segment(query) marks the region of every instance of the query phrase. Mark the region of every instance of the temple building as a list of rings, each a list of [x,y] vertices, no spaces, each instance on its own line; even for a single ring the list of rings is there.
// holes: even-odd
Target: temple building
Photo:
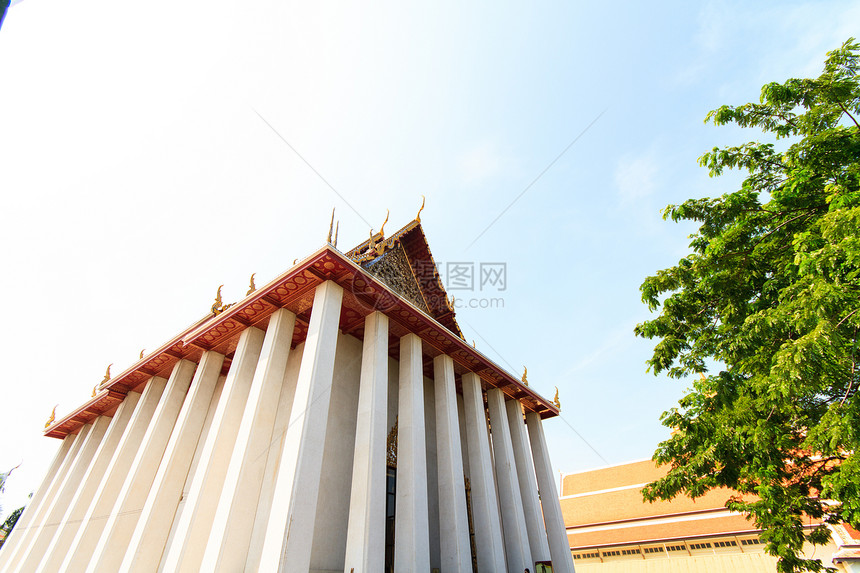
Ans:
[[[777,558],[765,552],[758,528],[744,514],[732,512],[725,507],[726,501],[737,492],[724,488],[712,490],[695,500],[680,495],[670,501],[644,502],[641,491],[645,485],[666,475],[667,466],[658,467],[649,459],[624,464],[562,475],[560,500],[572,553],[579,573],[690,573],[720,571],[743,573],[776,573]],[[860,534],[847,524],[829,526],[832,540],[826,545],[804,547],[805,558],[820,558],[823,565],[845,573],[860,573]]]
[[[387,238],[381,231],[347,253],[336,249],[336,237],[262,288],[252,285],[243,300],[227,306],[217,299],[209,314],[115,377],[107,375],[88,402],[49,424],[44,435],[61,440],[56,458],[0,553],[0,572],[339,572],[350,573],[479,572],[574,571],[542,423],[558,414],[558,407],[464,341],[418,218]]]

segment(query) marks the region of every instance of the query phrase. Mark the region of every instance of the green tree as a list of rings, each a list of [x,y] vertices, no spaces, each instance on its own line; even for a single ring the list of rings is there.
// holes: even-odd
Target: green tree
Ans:
[[[823,73],[816,79],[792,79],[763,86],[759,103],[721,107],[707,114],[706,122],[762,129],[775,143],[752,142],[706,152],[698,161],[715,177],[732,168],[748,172],[739,190],[715,198],[693,199],[664,209],[664,219],[695,221],[700,227],[691,237],[691,252],[676,265],[647,278],[640,287],[643,301],[660,315],[635,327],[636,335],[657,340],[648,370],[675,378],[694,376],[695,382],[676,407],[662,415],[663,424],[678,430],[658,447],[653,459],[670,467],[668,475],[643,489],[646,500],[669,499],[680,494],[696,497],[722,485],[740,492],[725,504],[732,510],[746,512],[761,530],[767,551],[779,557],[779,571],[821,571],[820,559],[806,559],[800,552],[805,541],[822,545],[830,536],[825,524],[845,521],[860,527],[860,369],[857,364],[860,315],[860,86],[858,82],[858,43],[851,39],[827,55]],[[716,364],[717,373],[698,377]]]

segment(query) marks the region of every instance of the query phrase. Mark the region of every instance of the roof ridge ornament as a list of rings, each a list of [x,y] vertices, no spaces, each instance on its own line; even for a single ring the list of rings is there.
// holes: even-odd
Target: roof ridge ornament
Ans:
[[[559,391],[557,386],[555,386],[555,395],[552,401],[551,402],[560,412],[561,408],[559,397]]]
[[[111,375],[110,370],[113,363],[112,363],[108,365],[104,378],[101,382],[100,384],[104,384],[110,380],[111,379]]]
[[[337,221],[335,229],[334,239],[332,244],[336,249],[337,245],[338,236],[339,228],[339,221]]]
[[[386,212],[386,216],[385,220],[382,225],[380,231],[380,233],[384,240],[385,235],[384,234],[384,229],[385,225],[388,221],[390,213],[390,212],[387,208]]]
[[[334,222],[335,208],[333,208],[332,211],[331,219],[327,237],[326,242],[329,244],[333,243],[332,242],[332,235],[334,226]]]
[[[250,278],[249,290],[246,292],[246,296],[250,295],[251,293],[255,292],[256,288],[255,282],[254,279],[256,273],[252,273],[251,277]]]
[[[221,293],[221,290],[224,285],[223,284],[218,287],[215,301],[212,306],[211,309],[213,316],[217,316],[229,308],[233,304],[223,304]]]
[[[144,358],[145,348],[142,348],[139,355],[139,359],[143,359]]]
[[[521,380],[525,386],[529,386],[528,380],[527,377],[527,368],[524,364],[524,371],[522,375]]]
[[[51,426],[55,419],[56,409],[58,405],[58,404],[53,407],[53,409],[49,418],[45,424],[45,428],[47,428]]]
[[[422,203],[420,208],[417,214],[416,213],[415,221],[419,223],[421,223],[420,215],[424,208],[426,199],[424,195],[422,195]]]

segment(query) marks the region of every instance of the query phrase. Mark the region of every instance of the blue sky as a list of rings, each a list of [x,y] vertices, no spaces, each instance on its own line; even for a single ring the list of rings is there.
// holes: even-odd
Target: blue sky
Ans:
[[[686,384],[644,372],[652,342],[635,339],[632,327],[649,316],[637,290],[643,278],[685,255],[691,227],[661,221],[659,210],[670,202],[733,191],[737,174],[710,180],[695,160],[709,148],[758,138],[757,133],[703,125],[706,112],[722,104],[751,102],[765,82],[817,75],[826,52],[858,32],[860,2],[792,2],[514,3],[504,2],[362,3],[177,0],[166,5],[109,1],[24,0],[11,7],[0,34],[0,188],[3,205],[1,294],[6,322],[0,340],[6,352],[0,407],[6,430],[0,442],[0,470],[21,463],[0,500],[6,514],[36,488],[58,442],[40,436],[53,405],[61,416],[84,402],[110,362],[116,374],[135,361],[141,348],[154,348],[208,311],[219,283],[228,302],[244,295],[251,272],[262,285],[324,242],[332,206],[337,208],[342,249],[358,243],[390,213],[389,232],[410,221],[426,195],[422,218],[436,261],[506,262],[508,282],[503,308],[459,310],[458,318],[468,340],[518,375],[526,364],[532,386],[550,399],[558,385],[564,419],[546,424],[554,466],[564,473],[649,457],[666,432],[657,419],[679,398]],[[256,114],[262,115],[299,154],[287,146]]]

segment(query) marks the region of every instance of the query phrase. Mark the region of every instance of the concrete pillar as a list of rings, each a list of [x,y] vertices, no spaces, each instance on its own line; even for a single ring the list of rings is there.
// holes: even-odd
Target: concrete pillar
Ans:
[[[378,311],[366,316],[365,322],[355,441],[347,540],[344,572],[371,573],[383,570],[385,554],[386,458],[388,370],[388,317]]]
[[[471,554],[463,467],[453,363],[451,356],[439,355],[434,360],[437,468],[440,534],[441,571],[445,573],[454,572],[466,572],[471,570]]]
[[[150,488],[119,571],[152,572],[157,570],[182,492],[186,479],[220,373],[224,359],[222,354],[205,351],[195,372],[188,394],[183,403],[157,472]]]
[[[312,310],[288,428],[286,434],[258,570],[262,572],[290,572],[307,573],[310,565],[315,517],[318,502],[319,484],[330,401],[343,289],[333,281],[326,281],[316,287]]]
[[[15,551],[8,559],[4,573],[16,571],[21,561],[25,556],[35,537],[41,529],[46,513],[53,503],[64,482],[69,470],[75,462],[90,428],[85,426],[76,435],[72,436],[71,446],[62,463],[54,475],[50,485],[40,503],[31,505],[31,519],[26,530],[22,530],[23,535],[18,539],[17,545],[7,548]]]
[[[263,478],[282,386],[292,340],[296,316],[288,310],[281,308],[272,314],[269,320],[263,345],[230,461],[203,560],[199,568],[202,571],[242,571],[246,560]]]
[[[420,338],[414,334],[407,334],[400,339],[400,360],[398,402],[398,444],[394,571],[398,573],[409,573],[429,570],[429,525],[427,491],[427,473],[426,469],[422,343]]]
[[[554,572],[563,573],[574,573],[574,567],[559,501],[558,493],[553,476],[551,463],[543,431],[541,418],[537,413],[529,412],[526,417],[538,486],[542,503],[542,507]]]
[[[38,511],[39,506],[43,503],[47,494],[55,479],[59,479],[58,474],[60,468],[63,464],[76,438],[76,435],[67,435],[61,442],[45,476],[25,509],[19,517],[17,524],[4,543],[5,549],[0,552],[0,571],[5,571],[12,557],[17,551],[26,532],[30,532],[32,518]]]
[[[118,496],[168,380],[161,377],[153,377],[146,384],[131,419],[116,448],[116,452],[105,472],[89,506],[59,570],[66,572],[80,572],[85,570],[103,530],[107,518]]]
[[[166,387],[140,445],[122,489],[107,519],[104,530],[91,558],[87,573],[99,571],[115,572],[120,566],[162,459],[163,455],[188,391],[197,363],[181,359],[173,368]]]
[[[520,402],[512,399],[505,402],[511,434],[513,450],[526,527],[532,561],[550,561],[550,553],[542,516],[534,470],[534,466],[526,432],[522,406]]]
[[[475,373],[465,373],[462,378],[464,413],[466,428],[467,449],[469,458],[472,510],[478,570],[489,573],[502,573],[506,572],[504,546],[495,484],[493,464],[490,448],[486,416],[480,379]]]
[[[282,453],[290,418],[294,396],[304,348],[303,342],[290,351],[279,399],[271,443],[266,456],[266,466],[251,535],[251,541],[243,571],[256,572],[259,568],[263,545],[270,515],[272,502]]]
[[[80,486],[61,521],[48,548],[44,551],[44,556],[36,570],[49,572],[58,570],[75,536],[105,472],[115,454],[116,448],[130,420],[140,398],[140,393],[130,392],[117,408],[86,475],[82,478]]]
[[[179,518],[173,540],[160,567],[165,571],[198,571],[205,549],[244,410],[251,384],[261,351],[264,337],[263,331],[249,326],[241,334],[226,381],[212,421],[211,428],[203,445],[198,467],[193,478],[184,510]]]
[[[63,516],[88,469],[110,423],[110,418],[100,416],[91,423],[84,426],[81,430],[81,434],[84,439],[77,456],[65,475],[56,495],[46,510],[40,528],[34,532],[29,546],[25,551],[19,566],[19,571],[34,571],[44,555]]]
[[[494,462],[498,489],[508,566],[509,571],[534,570],[534,563],[531,557],[517,474],[509,425],[505,407],[504,393],[498,387],[487,390],[487,396],[492,430],[491,434],[493,446]]]

